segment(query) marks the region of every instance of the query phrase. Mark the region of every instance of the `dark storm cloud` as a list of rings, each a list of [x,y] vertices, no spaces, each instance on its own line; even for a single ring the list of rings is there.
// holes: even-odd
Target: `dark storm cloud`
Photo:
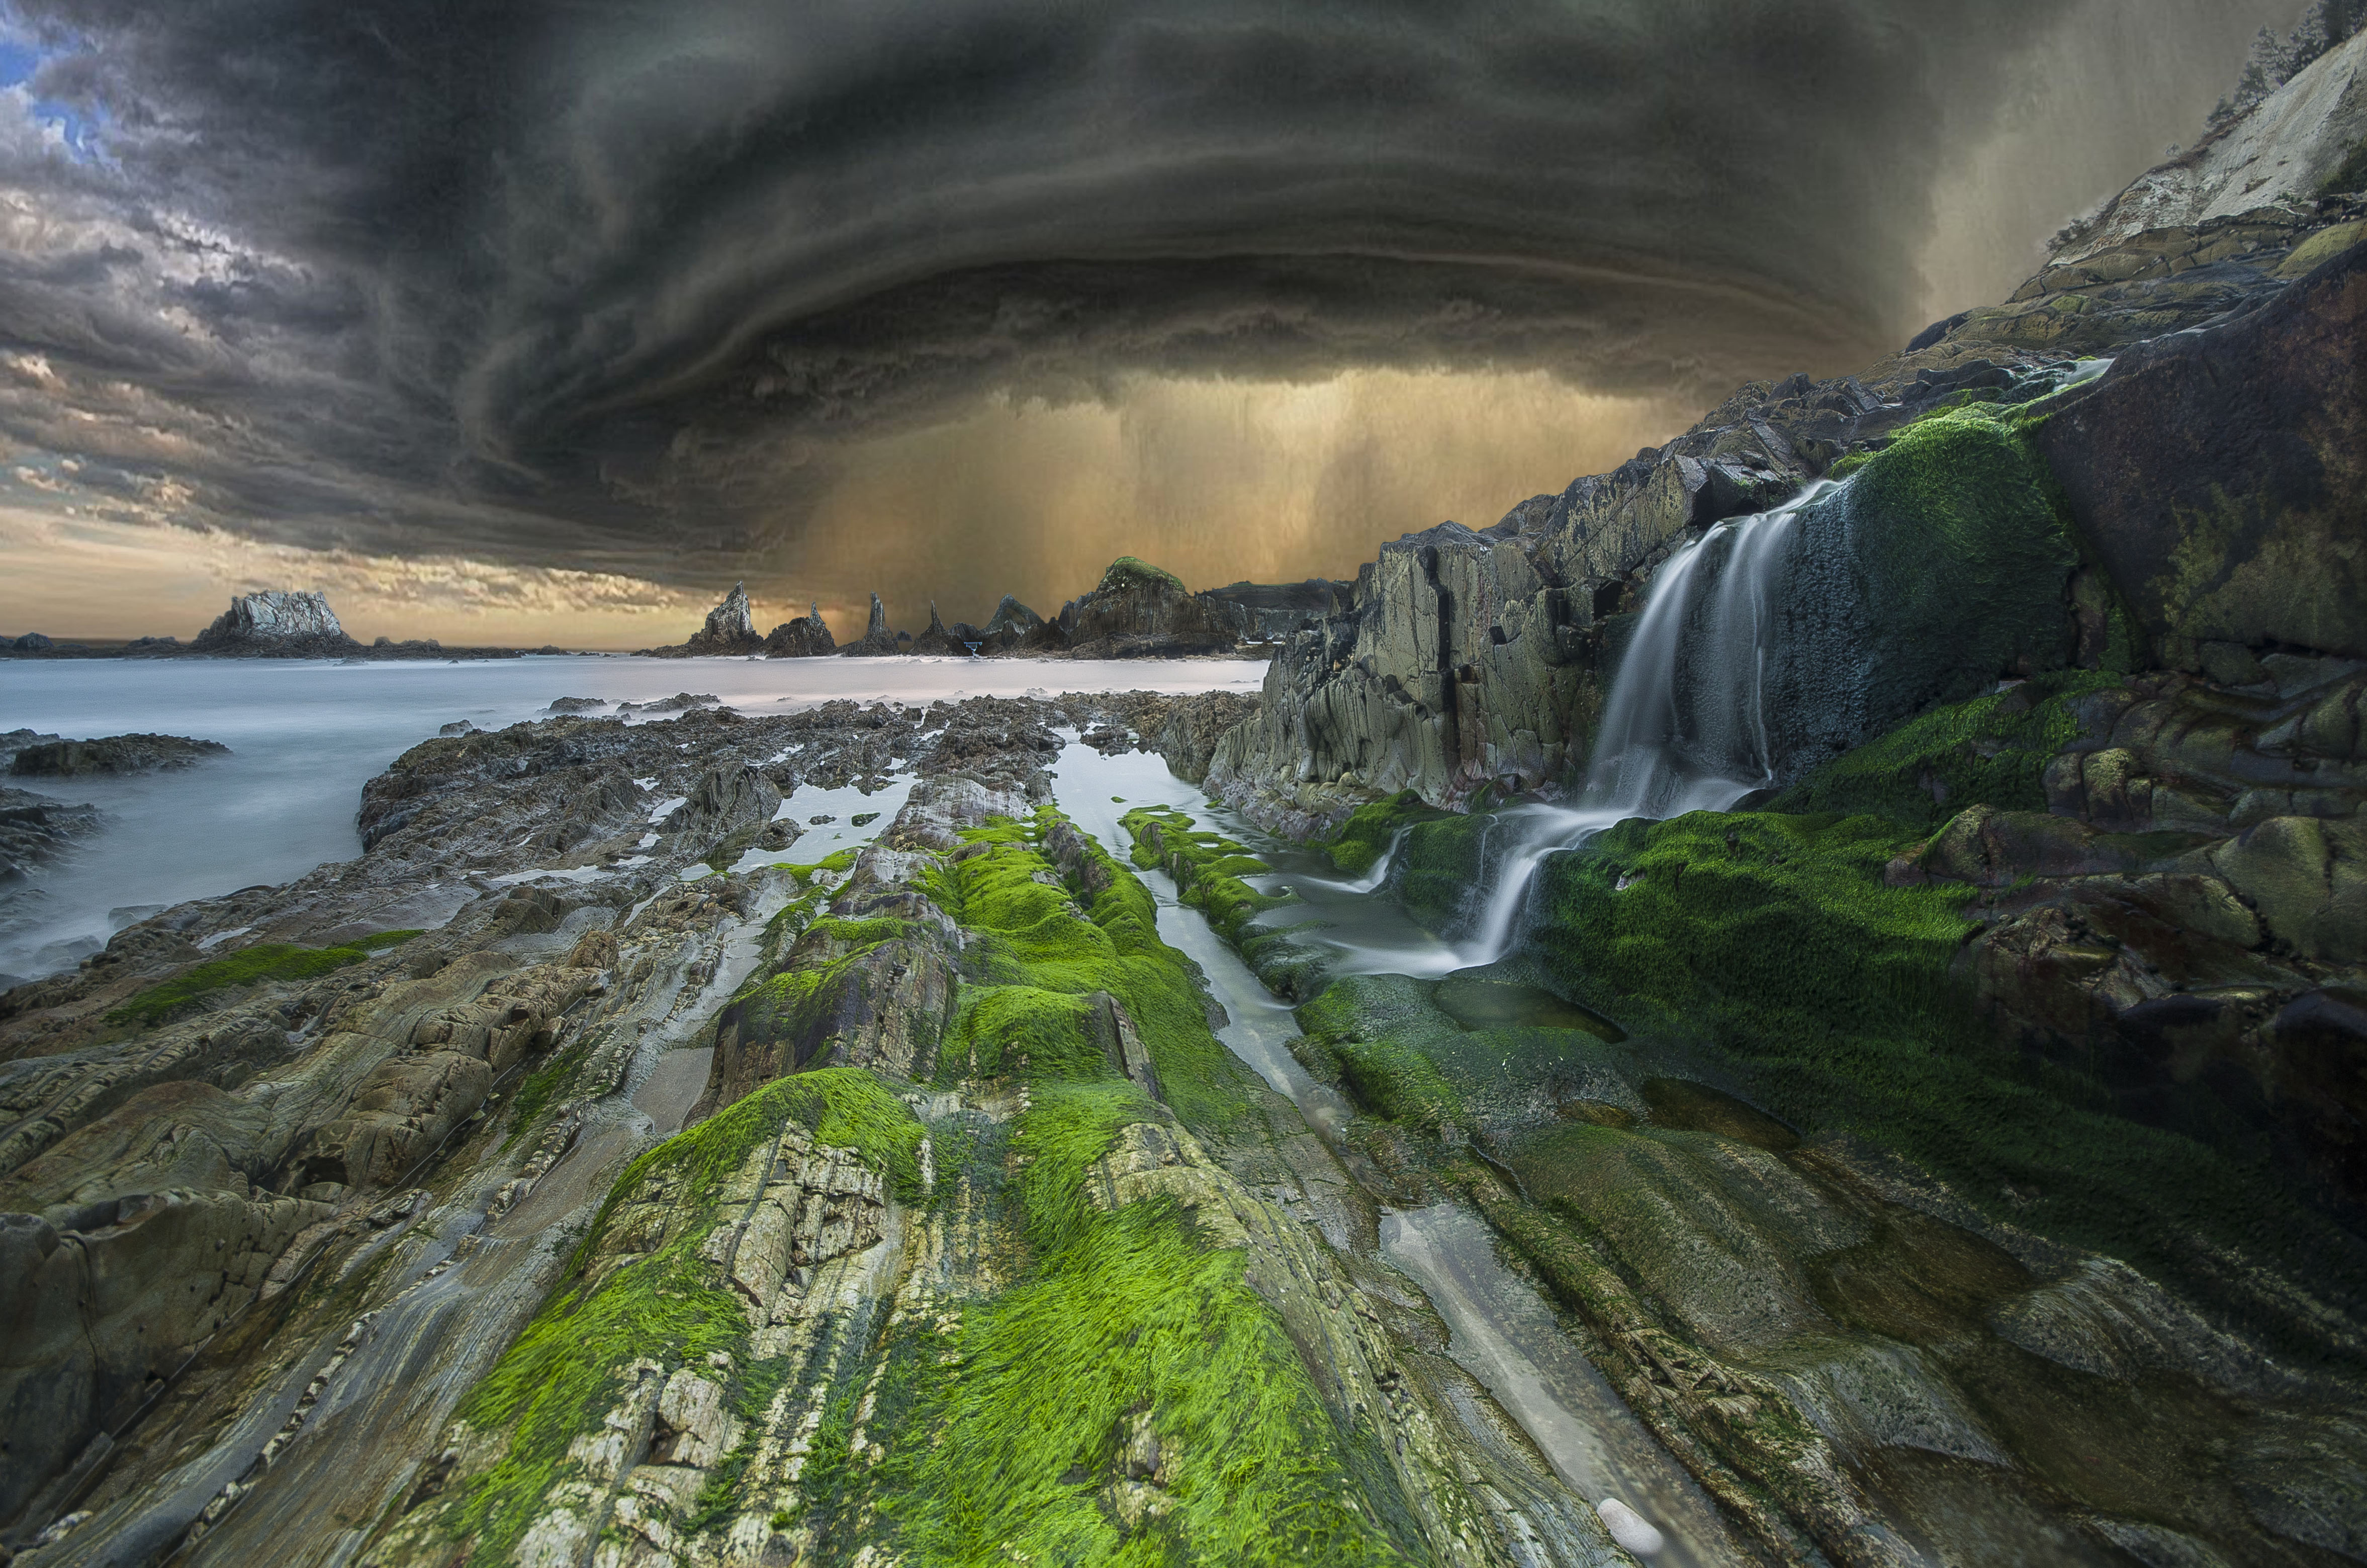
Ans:
[[[1712,400],[1742,375],[1867,356],[1917,325],[1914,252],[1950,140],[1976,130],[2065,11],[2045,0],[1943,7],[1920,0],[1579,0],[1489,5],[883,3],[425,4],[387,0],[20,0],[12,15],[48,56],[29,91],[98,125],[96,159],[17,129],[0,146],[11,255],[0,268],[0,337],[20,362],[0,383],[0,438],[164,481],[177,502],[282,541],[480,554],[678,577],[792,536],[838,442],[924,420],[990,387],[1058,400],[1100,396],[1127,371],[1316,376],[1348,366],[1547,367],[1590,388]],[[2213,9],[2206,0],[2142,0],[2164,28]]]

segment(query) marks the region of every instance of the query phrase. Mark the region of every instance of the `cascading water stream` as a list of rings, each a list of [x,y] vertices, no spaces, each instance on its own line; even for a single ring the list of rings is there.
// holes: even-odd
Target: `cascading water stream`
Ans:
[[[1457,968],[1495,963],[1512,948],[1538,865],[1547,855],[1576,847],[1620,820],[1721,809],[1775,779],[1764,710],[1769,626],[1787,538],[1801,510],[1839,487],[1818,481],[1777,508],[1717,524],[1700,540],[1672,554],[1651,582],[1637,627],[1618,667],[1585,784],[1574,806],[1535,805],[1507,809],[1489,827],[1488,838],[1513,835],[1502,849],[1482,842],[1491,876],[1467,934],[1424,967]]]

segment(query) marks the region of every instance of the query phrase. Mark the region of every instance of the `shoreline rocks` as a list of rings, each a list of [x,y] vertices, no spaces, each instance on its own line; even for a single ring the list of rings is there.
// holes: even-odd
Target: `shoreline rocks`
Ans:
[[[230,748],[215,741],[159,734],[135,733],[85,740],[50,739],[25,746],[16,751],[7,769],[15,776],[69,777],[96,774],[115,775],[185,769],[210,758],[230,755]]]

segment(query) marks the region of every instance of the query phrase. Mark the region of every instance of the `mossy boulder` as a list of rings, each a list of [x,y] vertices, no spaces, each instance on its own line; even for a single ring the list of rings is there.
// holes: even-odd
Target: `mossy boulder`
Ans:
[[[1779,777],[1788,779],[1937,704],[1963,701],[2009,677],[2024,677],[2067,667],[2078,650],[2069,590],[2080,557],[2056,510],[2044,470],[2021,428],[1984,408],[1952,410],[1906,427],[1842,487],[1801,509],[1789,543],[1768,642],[1773,651],[1763,697],[1767,749]]]
[[[1449,814],[1425,804],[1417,791],[1410,789],[1356,809],[1330,837],[1322,846],[1337,870],[1355,876],[1367,873],[1391,849],[1399,832],[1418,823],[1438,820]]]
[[[1967,882],[1892,884],[1890,863],[1920,845],[1888,818],[1698,813],[1659,823],[1628,822],[1544,863],[1529,950],[1563,993],[1618,1021],[1643,1049],[1705,1062],[1802,1134],[1855,1137],[1908,1158],[1999,1220],[2121,1258],[2288,1345],[2313,1341],[2278,1275],[2351,1312],[2367,1293],[2367,1249],[2308,1204],[2246,1141],[2186,1117],[2176,1125],[2147,1125],[2119,1113],[2100,1057],[2051,1058],[2021,1051],[1981,1017],[1961,954],[1988,917]],[[2261,891],[2302,887],[2314,839],[2284,828],[2256,840]],[[2125,852],[2134,873],[2170,835],[2087,835],[2088,853]],[[2321,894],[2299,918],[2327,919],[2334,902]]]

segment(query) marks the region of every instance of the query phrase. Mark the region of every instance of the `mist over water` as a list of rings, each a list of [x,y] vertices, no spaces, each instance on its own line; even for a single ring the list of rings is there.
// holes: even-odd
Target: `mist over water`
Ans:
[[[681,692],[712,695],[753,716],[791,712],[835,699],[927,702],[967,695],[1057,694],[1065,691],[1258,689],[1263,661],[971,660],[922,658],[790,660],[534,657],[459,663],[340,663],[314,660],[15,660],[0,670],[0,730],[25,728],[77,739],[150,731],[221,741],[232,754],[181,771],[119,778],[0,778],[47,798],[98,806],[109,820],[73,855],[0,892],[0,977],[30,978],[71,967],[120,928],[172,904],[285,881],[362,852],[355,821],[362,786],[407,750],[459,719],[489,730],[537,716],[560,696],[646,703]]]

